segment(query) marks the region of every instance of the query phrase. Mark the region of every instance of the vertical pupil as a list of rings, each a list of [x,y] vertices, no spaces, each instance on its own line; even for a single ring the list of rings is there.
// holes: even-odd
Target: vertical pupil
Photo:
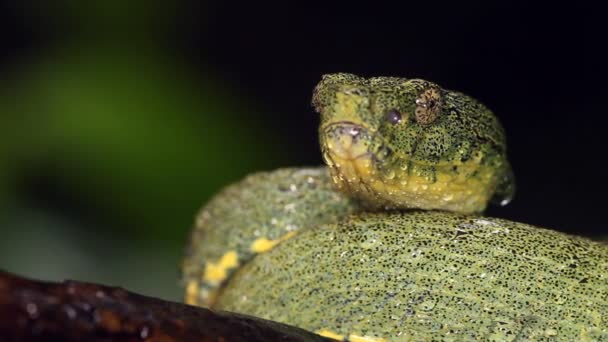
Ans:
[[[396,124],[400,122],[401,120],[401,114],[398,110],[394,109],[392,109],[388,111],[386,115],[386,120],[392,124]]]

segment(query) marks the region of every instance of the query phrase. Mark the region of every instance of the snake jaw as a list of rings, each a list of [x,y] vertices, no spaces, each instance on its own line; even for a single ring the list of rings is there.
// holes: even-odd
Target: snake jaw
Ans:
[[[376,196],[373,184],[379,177],[379,171],[393,153],[384,143],[377,133],[372,133],[361,125],[348,121],[329,124],[320,130],[322,152],[325,163],[329,166],[333,181],[339,190],[363,199]]]
[[[339,159],[348,160],[353,160],[366,157],[370,152],[372,136],[367,129],[360,125],[350,122],[345,121],[328,125],[321,133],[321,138],[323,142],[324,149]]]
[[[496,183],[494,169],[484,166],[476,159],[457,165],[459,171],[454,173],[452,164],[426,165],[395,152],[379,132],[373,132],[362,125],[349,121],[340,121],[323,126],[320,130],[320,138],[324,161],[329,166],[332,179],[338,190],[362,201],[365,206],[371,209],[385,208],[390,209],[407,209],[414,208],[447,210],[465,213],[482,212],[495,188],[488,185]],[[433,170],[433,178],[420,172],[426,168]]]

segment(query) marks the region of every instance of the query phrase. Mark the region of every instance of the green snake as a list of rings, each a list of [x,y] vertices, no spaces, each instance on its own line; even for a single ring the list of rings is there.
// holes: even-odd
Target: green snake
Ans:
[[[598,242],[516,222],[480,216],[490,200],[505,205],[514,195],[514,178],[508,161],[504,131],[494,114],[474,99],[424,80],[389,77],[364,78],[349,74],[326,74],[314,90],[313,105],[321,117],[319,132],[323,158],[329,167],[289,168],[253,174],[221,191],[204,206],[197,218],[182,267],[186,303],[243,313],[296,326],[343,341],[459,341],[480,340],[511,341],[608,341],[608,247]]]

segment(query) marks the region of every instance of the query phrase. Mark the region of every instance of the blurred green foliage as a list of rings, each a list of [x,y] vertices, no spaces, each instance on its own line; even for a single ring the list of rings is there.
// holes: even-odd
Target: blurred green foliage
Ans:
[[[118,39],[97,41],[85,34],[52,44],[36,55],[24,56],[19,64],[10,66],[10,74],[0,86],[0,206],[6,212],[0,212],[0,268],[32,277],[47,279],[72,278],[118,285],[155,296],[175,299],[181,297],[177,283],[177,269],[183,246],[194,216],[201,204],[220,188],[254,170],[266,169],[287,163],[281,150],[256,115],[262,108],[246,97],[243,90],[220,82],[209,71],[207,77],[195,77],[192,67],[162,51],[149,42]],[[67,13],[86,26],[82,32],[102,30],[115,19],[107,13],[123,13],[131,20],[157,18],[163,13],[162,7],[147,7],[143,1],[132,2],[125,8],[118,1],[64,2],[65,6],[50,12],[48,22]],[[37,196],[36,189],[30,189],[26,197],[22,183],[33,177],[52,182],[51,190],[66,193],[87,213],[58,212],[51,210],[66,203],[56,203],[46,206],[28,199]]]

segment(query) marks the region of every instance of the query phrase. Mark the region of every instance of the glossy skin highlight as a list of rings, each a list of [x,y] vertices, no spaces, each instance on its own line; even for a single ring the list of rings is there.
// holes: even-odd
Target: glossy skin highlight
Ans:
[[[514,184],[511,168],[506,156],[506,144],[504,132],[496,117],[483,105],[464,94],[443,89],[435,84],[424,80],[387,77],[364,78],[343,73],[325,75],[314,91],[312,104],[322,117],[319,132],[323,156],[332,173],[332,179],[339,189],[349,195],[361,199],[370,207],[400,209],[408,208],[439,209],[465,213],[478,213],[483,211],[492,197],[499,203],[507,204],[513,196]]]

